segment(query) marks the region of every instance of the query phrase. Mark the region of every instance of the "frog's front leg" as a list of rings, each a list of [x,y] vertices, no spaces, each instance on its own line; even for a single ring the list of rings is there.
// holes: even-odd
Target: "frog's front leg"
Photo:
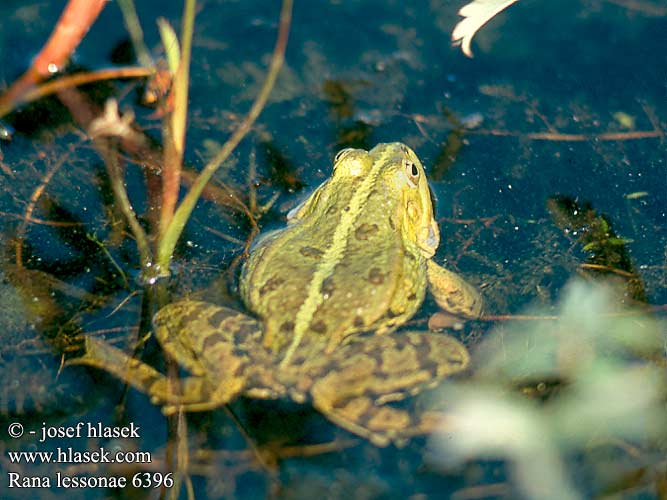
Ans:
[[[385,403],[399,400],[433,386],[446,377],[465,369],[469,362],[469,354],[461,343],[449,336],[416,332],[399,332],[391,335],[366,337],[343,346],[332,353],[330,362],[320,370],[323,374],[314,384],[311,390],[314,406],[332,421],[349,431],[364,437],[379,446],[385,446],[391,442],[402,444],[408,437],[432,431],[437,420],[430,413],[414,415],[404,410],[392,407]]]
[[[483,300],[477,289],[462,278],[456,274],[440,266],[431,260],[427,260],[427,276],[431,293],[440,307],[452,315],[472,319],[478,318],[481,315],[483,307]]]

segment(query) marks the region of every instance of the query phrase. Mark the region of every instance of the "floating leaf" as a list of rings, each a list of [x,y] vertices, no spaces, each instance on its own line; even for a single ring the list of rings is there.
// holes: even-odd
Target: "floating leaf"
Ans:
[[[617,111],[612,115],[614,119],[620,126],[626,129],[630,130],[635,128],[636,118],[633,116],[621,111]]]
[[[472,39],[477,31],[496,15],[517,1],[518,0],[474,0],[459,10],[458,15],[465,17],[454,28],[451,37],[453,44],[461,44],[461,48],[464,54],[469,57],[474,57],[470,47]]]

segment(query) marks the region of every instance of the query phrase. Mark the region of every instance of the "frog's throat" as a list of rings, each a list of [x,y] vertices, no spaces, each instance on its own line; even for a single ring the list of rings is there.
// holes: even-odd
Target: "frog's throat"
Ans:
[[[304,302],[297,312],[294,323],[294,336],[280,364],[280,368],[286,366],[300,344],[314,314],[324,300],[321,290],[324,280],[331,276],[336,266],[343,258],[354,223],[361,213],[364,203],[368,198],[381,172],[386,166],[388,160],[392,155],[390,151],[386,151],[381,157],[374,161],[370,170],[362,180],[349,202],[349,210],[342,212],[341,218],[334,232],[331,244],[325,251],[321,258],[322,265],[315,271],[309,284]]]

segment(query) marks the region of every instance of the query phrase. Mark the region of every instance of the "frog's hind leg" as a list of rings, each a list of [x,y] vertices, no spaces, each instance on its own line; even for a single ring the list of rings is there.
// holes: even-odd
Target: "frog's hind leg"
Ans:
[[[193,375],[180,380],[180,390],[166,377],[151,367],[100,340],[86,338],[86,355],[69,363],[88,365],[103,369],[115,375],[139,390],[150,395],[154,403],[163,405],[165,413],[173,413],[178,407],[188,411],[205,411],[224,405],[244,390],[247,386],[254,363],[265,362],[262,358],[263,349],[258,339],[261,335],[261,327],[257,321],[234,310],[215,306],[204,302],[182,301],[167,306],[159,311],[153,319],[157,338],[165,351]]]
[[[433,413],[413,414],[405,410],[390,406],[386,403],[399,400],[433,386],[446,377],[466,368],[469,362],[468,352],[461,343],[449,336],[415,332],[400,332],[395,334],[362,338],[345,345],[332,353],[330,362],[322,370],[322,375],[312,387],[311,392],[314,406],[336,424],[369,440],[379,446],[385,446],[392,442],[400,445],[411,436],[427,433],[433,430],[438,421]]]
[[[195,392],[184,390],[182,394],[175,391],[175,384],[169,382],[169,379],[149,365],[129,356],[122,351],[101,340],[86,336],[85,343],[86,353],[82,356],[68,361],[66,365],[83,365],[90,366],[107,371],[122,380],[136,389],[149,395],[155,404],[190,404],[198,402],[196,398],[186,396],[187,393],[196,396]],[[196,384],[196,380],[185,379],[183,383],[184,388],[189,385]]]
[[[183,300],[166,306],[154,316],[153,322],[158,340],[166,351],[194,375],[202,379],[198,386],[192,383],[191,391],[201,393],[200,402],[186,407],[187,411],[204,411],[225,404],[235,396],[249,389],[270,398],[277,390],[267,368],[272,367],[273,359],[261,343],[262,327],[260,322],[236,310],[198,301]]]
[[[198,301],[185,300],[166,305],[152,319],[157,338],[161,345],[178,363],[186,368],[194,375],[201,376],[218,374],[222,377],[227,378],[249,363],[250,353],[260,354],[262,327],[258,321],[236,310]]]
[[[228,383],[212,386],[206,378],[194,376],[179,379],[177,383],[143,362],[129,356],[122,351],[101,340],[87,337],[85,341],[86,352],[83,356],[68,361],[66,365],[87,365],[107,371],[122,380],[136,389],[149,395],[152,403],[163,407],[163,412],[168,415],[173,413],[179,409],[190,412],[212,410],[225,404],[238,394],[242,388],[238,384]]]

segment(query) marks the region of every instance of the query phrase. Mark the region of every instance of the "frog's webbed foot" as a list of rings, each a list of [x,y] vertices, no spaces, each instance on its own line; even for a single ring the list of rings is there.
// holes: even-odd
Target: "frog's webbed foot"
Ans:
[[[455,316],[472,319],[478,318],[481,314],[483,309],[483,300],[478,290],[458,275],[440,266],[431,260],[427,260],[427,274],[429,285],[429,290],[440,307],[449,313]]]
[[[349,431],[364,437],[379,446],[385,446],[392,442],[400,445],[409,437],[430,432],[437,420],[431,413],[413,415],[407,411],[385,405],[390,402],[399,400],[433,386],[446,377],[465,369],[469,362],[469,355],[465,347],[451,336],[414,332],[399,332],[391,335],[367,337],[343,346],[332,353],[330,362],[322,370],[323,376],[313,385],[311,392],[314,406],[331,420]]]

